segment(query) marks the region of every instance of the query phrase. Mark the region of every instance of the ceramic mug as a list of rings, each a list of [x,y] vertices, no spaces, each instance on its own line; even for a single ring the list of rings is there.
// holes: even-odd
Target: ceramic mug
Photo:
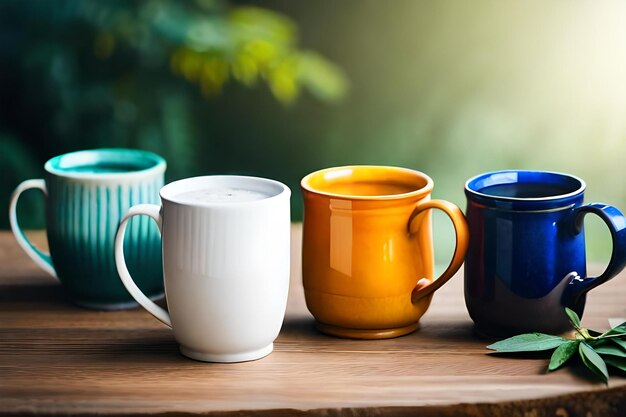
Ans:
[[[290,274],[290,189],[282,183],[264,178],[237,176],[206,176],[185,179],[168,184],[160,190],[162,205],[143,204],[132,207],[121,222],[116,240],[116,262],[121,279],[128,290],[139,303],[158,319],[172,328],[182,354],[197,360],[215,362],[237,362],[258,359],[271,353],[285,314]],[[138,215],[150,216],[157,224],[162,234],[164,280],[169,313],[146,297],[134,282],[127,269],[122,244],[129,219]]]
[[[582,315],[587,292],[617,275],[626,264],[626,220],[619,210],[609,205],[598,203],[583,205],[585,181],[571,175],[550,172],[509,170],[482,174],[468,180],[465,185],[467,200],[467,218],[470,230],[470,246],[465,265],[465,297],[467,308],[479,334],[499,336],[535,331],[556,333],[572,329],[564,310],[565,305]],[[612,235],[613,249],[607,269],[597,277],[588,277],[586,271],[585,242],[583,220],[587,213],[597,214],[607,225]]]
[[[467,249],[468,237],[466,222],[460,209],[450,202],[430,199],[434,182],[425,174],[409,169],[381,166],[347,166],[326,169],[309,174],[301,180],[304,204],[303,247],[303,281],[307,307],[315,318],[318,329],[327,334],[350,338],[377,339],[401,336],[417,329],[419,320],[429,306],[433,292],[451,278],[461,266]],[[433,241],[431,223],[431,209],[440,209],[450,217],[456,232],[456,246],[451,263],[439,278],[434,280]]]
[[[97,309],[116,309],[132,307],[137,305],[120,282],[114,260],[113,243],[118,224],[124,213],[134,204],[158,202],[158,191],[162,185],[166,163],[162,157],[147,151],[127,149],[97,149],[68,153],[53,158],[44,163],[45,179],[35,179],[22,182],[11,196],[9,217],[12,230],[19,244],[32,259],[43,269],[60,280],[71,301],[81,306]],[[137,281],[143,290],[151,297],[160,297],[163,293],[160,262],[161,258],[158,231],[146,218],[133,223],[125,244],[125,249],[132,270],[136,273]],[[30,243],[18,224],[16,211],[19,195],[29,189],[39,189],[46,197],[45,208],[49,254],[43,252]]]

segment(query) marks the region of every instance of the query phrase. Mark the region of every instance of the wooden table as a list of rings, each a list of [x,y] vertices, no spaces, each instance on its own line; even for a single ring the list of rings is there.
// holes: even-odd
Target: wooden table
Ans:
[[[414,415],[427,416],[626,416],[626,379],[612,376],[608,386],[584,379],[584,369],[563,370],[546,375],[547,360],[539,356],[517,358],[488,355],[484,346],[490,342],[475,336],[463,302],[462,277],[458,275],[436,295],[417,333],[396,339],[377,341],[342,340],[319,334],[313,327],[313,321],[305,306],[300,276],[300,248],[301,228],[295,224],[293,228],[292,261],[292,280],[287,315],[273,354],[259,361],[235,364],[212,364],[196,362],[180,355],[171,331],[142,309],[116,312],[97,312],[80,309],[66,302],[59,284],[36,267],[19,248],[9,232],[0,232],[0,415],[59,414],[147,414],[188,415],[193,414],[298,416],[308,414],[322,416]],[[622,276],[591,293],[583,325],[605,329],[608,317],[626,317],[626,277]],[[35,233],[38,242],[46,241],[42,233]]]

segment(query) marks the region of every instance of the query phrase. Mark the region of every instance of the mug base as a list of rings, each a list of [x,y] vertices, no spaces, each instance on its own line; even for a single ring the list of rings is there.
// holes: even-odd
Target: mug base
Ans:
[[[124,310],[131,309],[139,307],[139,304],[135,301],[128,301],[112,303],[102,302],[85,301],[77,300],[71,300],[71,302],[81,307],[93,310],[107,311]],[[153,296],[149,296],[150,300],[155,301],[163,299],[165,295],[164,292]]]
[[[377,339],[388,339],[403,336],[413,332],[419,328],[419,322],[403,327],[388,329],[355,329],[340,327],[318,322],[316,320],[315,327],[321,332],[330,335],[343,338],[372,340]]]
[[[228,363],[252,361],[260,359],[270,354],[273,350],[273,342],[269,345],[260,349],[246,352],[229,354],[214,354],[196,351],[189,349],[184,346],[180,345],[180,352],[185,356],[198,361],[207,362]]]

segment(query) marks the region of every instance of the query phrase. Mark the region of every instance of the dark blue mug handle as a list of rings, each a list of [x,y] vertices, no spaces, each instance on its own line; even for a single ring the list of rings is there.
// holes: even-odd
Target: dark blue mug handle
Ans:
[[[621,272],[626,265],[626,217],[616,208],[610,205],[599,203],[593,203],[574,209],[573,216],[573,233],[577,234],[582,232],[584,223],[584,218],[587,213],[592,213],[598,215],[607,225],[611,235],[613,248],[610,260],[606,269],[603,273],[596,277],[580,277],[574,274],[574,276],[563,295],[562,304],[576,310],[580,310],[582,306],[580,304],[581,298],[590,290],[608,281]]]

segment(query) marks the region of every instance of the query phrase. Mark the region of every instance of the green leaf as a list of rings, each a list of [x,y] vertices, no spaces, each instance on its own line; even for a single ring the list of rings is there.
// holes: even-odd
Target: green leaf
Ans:
[[[626,322],[614,327],[600,336],[601,338],[609,336],[612,336],[620,334],[626,334]]]
[[[609,340],[611,341],[611,342],[619,346],[625,351],[626,351],[626,341],[621,339],[615,338]]]
[[[579,345],[579,353],[582,360],[586,367],[589,369],[604,382],[607,383],[608,381],[608,372],[606,364],[599,354],[594,351],[595,350],[586,343],[582,341]]]
[[[267,9],[253,6],[242,6],[231,9],[229,18],[233,28],[238,30],[238,35],[254,39],[264,39],[282,46],[289,46],[294,43],[297,37],[297,26],[291,19],[283,15]]]
[[[626,358],[611,356],[609,356],[605,358],[605,362],[615,368],[623,372],[626,372]]]
[[[299,54],[298,59],[297,73],[299,81],[314,95],[320,99],[331,102],[339,100],[345,96],[349,87],[348,79],[342,69],[318,54],[310,51],[305,51]]]
[[[622,338],[626,336],[626,333],[618,333],[614,334],[610,334],[606,336],[602,336],[595,339],[604,340],[609,340],[615,338]]]
[[[529,333],[512,337],[487,346],[487,348],[499,352],[516,352],[539,351],[543,351],[556,348],[565,343],[571,341],[558,336],[549,335],[541,333]]]
[[[593,348],[595,352],[601,355],[606,355],[622,357],[626,357],[626,351],[619,346],[611,344],[604,344]]]
[[[575,311],[572,310],[566,307],[565,306],[565,311],[570,321],[575,328],[580,328],[580,319]]]
[[[553,353],[549,364],[548,371],[553,371],[557,369],[567,362],[578,349],[579,347],[580,341],[576,340],[573,340],[566,343],[561,344]]]

